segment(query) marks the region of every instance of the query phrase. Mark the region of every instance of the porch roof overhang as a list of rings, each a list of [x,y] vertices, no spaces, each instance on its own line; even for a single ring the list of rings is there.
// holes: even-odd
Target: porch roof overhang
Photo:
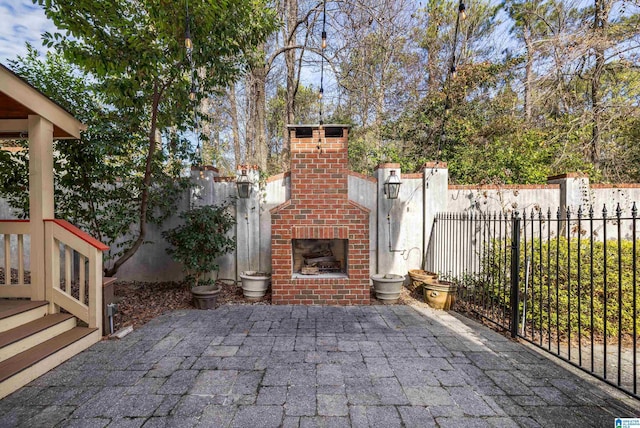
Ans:
[[[33,115],[40,116],[53,124],[53,139],[79,139],[81,131],[85,130],[86,126],[76,119],[73,115],[39,91],[6,67],[0,63],[0,139],[24,139],[28,137],[28,116]]]

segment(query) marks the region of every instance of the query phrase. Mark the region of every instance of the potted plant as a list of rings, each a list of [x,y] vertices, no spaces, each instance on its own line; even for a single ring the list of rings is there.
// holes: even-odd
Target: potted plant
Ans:
[[[426,281],[423,286],[424,300],[431,308],[449,310],[455,302],[457,289],[458,287],[456,283],[436,279]]]
[[[391,274],[376,274],[371,276],[376,296],[376,298],[387,304],[390,303],[394,303],[398,301],[401,293],[405,278],[403,275]]]
[[[409,275],[412,281],[413,290],[414,289],[421,287],[428,281],[437,281],[438,277],[437,273],[432,272],[419,269],[409,270]]]
[[[265,295],[269,285],[271,277],[269,273],[257,271],[244,271],[239,274],[241,281],[241,285],[243,290],[243,294],[245,298],[252,301],[256,301],[262,299]]]
[[[236,243],[235,238],[227,236],[235,222],[234,217],[227,211],[227,204],[218,206],[205,206],[194,208],[181,214],[180,218],[184,220],[182,225],[161,233],[170,246],[166,251],[175,260],[183,265],[183,269],[186,275],[185,280],[191,287],[194,305],[197,309],[214,309],[221,287],[210,279],[202,279],[211,272],[220,270],[216,260],[221,256],[235,249]]]

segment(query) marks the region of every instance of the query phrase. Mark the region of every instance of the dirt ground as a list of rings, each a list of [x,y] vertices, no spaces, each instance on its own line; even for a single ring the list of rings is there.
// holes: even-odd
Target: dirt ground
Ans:
[[[114,318],[114,332],[131,325],[136,329],[150,320],[164,313],[179,309],[192,309],[191,295],[186,284],[175,282],[148,283],[142,282],[129,282],[119,281],[114,284],[115,301],[118,305],[118,312]],[[271,305],[271,295],[269,290],[263,300],[256,302],[250,302],[243,298],[241,287],[230,281],[218,281],[222,289],[217,301],[217,306],[233,304],[238,305]],[[411,290],[404,288],[398,304],[409,304],[421,306],[426,306],[423,300],[421,289]],[[371,305],[384,304],[375,298],[372,289]]]

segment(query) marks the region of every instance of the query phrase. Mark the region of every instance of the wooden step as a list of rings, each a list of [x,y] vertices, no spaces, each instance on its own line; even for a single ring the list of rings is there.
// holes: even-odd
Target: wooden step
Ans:
[[[47,309],[48,302],[44,301],[14,300],[2,299],[0,305],[0,332],[4,332],[12,329],[47,315],[48,307]]]
[[[10,358],[0,363],[0,399],[8,395],[12,392],[55,367],[100,340],[101,336],[99,330],[83,327],[76,327]]]
[[[76,320],[73,315],[60,313],[45,316],[7,331],[0,333],[0,362],[41,343],[49,339],[73,328],[76,326]]]

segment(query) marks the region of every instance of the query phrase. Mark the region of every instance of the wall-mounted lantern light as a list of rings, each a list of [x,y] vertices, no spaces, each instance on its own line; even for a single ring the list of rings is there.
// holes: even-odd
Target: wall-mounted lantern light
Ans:
[[[240,177],[236,181],[237,188],[238,192],[238,197],[244,199],[249,198],[251,191],[252,183],[247,175],[247,171],[243,169]]]
[[[397,199],[399,195],[399,191],[401,183],[400,178],[396,175],[395,170],[391,170],[390,173],[383,186],[384,188],[384,193],[388,199]]]

